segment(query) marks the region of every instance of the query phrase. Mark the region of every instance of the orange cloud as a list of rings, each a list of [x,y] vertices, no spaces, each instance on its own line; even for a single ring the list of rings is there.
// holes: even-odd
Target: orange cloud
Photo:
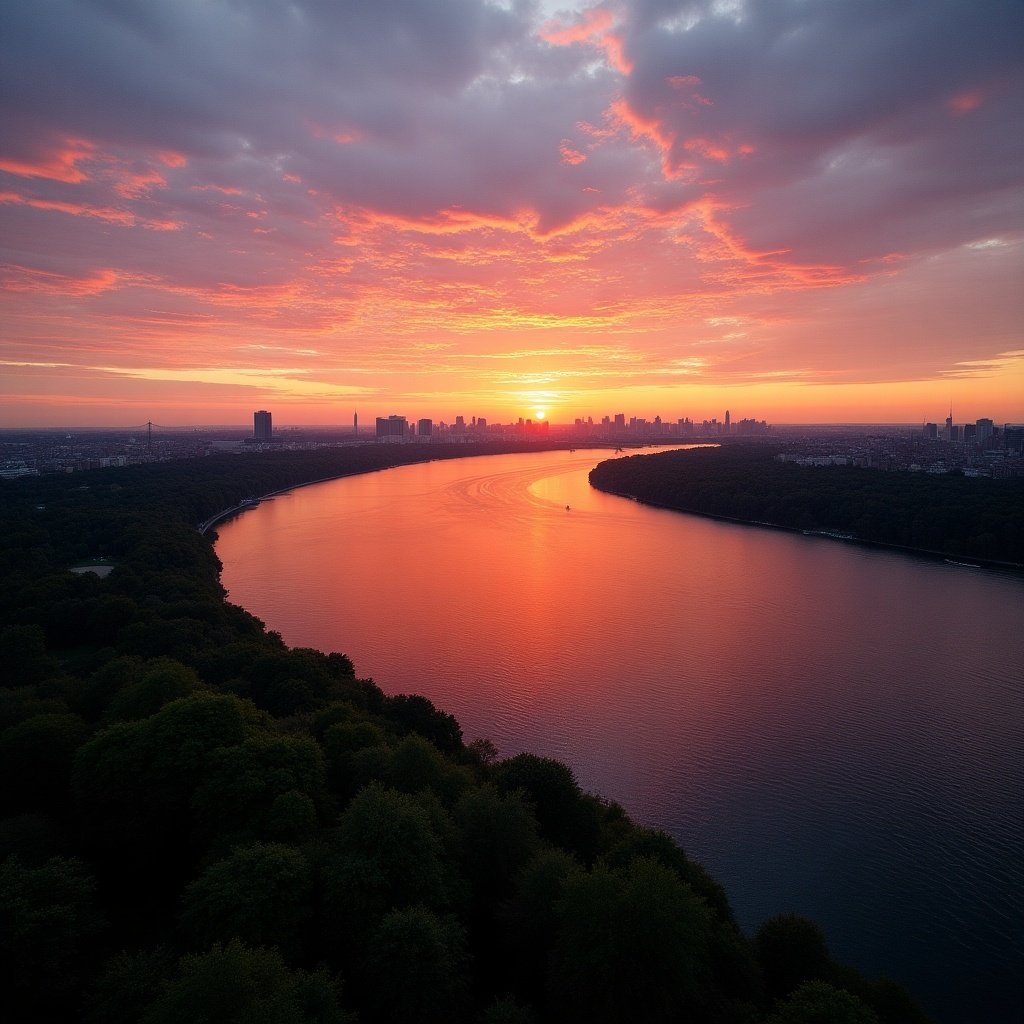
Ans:
[[[165,178],[155,169],[148,169],[143,171],[126,171],[121,179],[114,184],[114,191],[126,199],[136,199],[148,194],[153,187],[166,187],[167,183]]]
[[[0,158],[0,170],[23,177],[40,178],[68,183],[77,183],[88,179],[88,175],[77,166],[78,161],[92,157],[95,147],[90,143],[83,140],[67,139],[62,148],[47,154],[37,161],[25,161]]]
[[[581,21],[575,24],[566,26],[557,21],[550,21],[539,30],[539,37],[553,46],[567,46],[579,43],[591,44],[603,50],[610,66],[624,75],[630,75],[634,66],[624,55],[622,37],[613,32],[614,19],[611,13],[605,9],[598,7],[585,12]]]
[[[178,230],[183,226],[181,222],[168,219],[157,220],[139,217],[127,210],[110,207],[101,207],[89,204],[24,196],[13,192],[0,193],[0,204],[13,205],[22,205],[41,210],[59,212],[75,216],[97,219],[127,227],[138,225],[151,230],[164,231]]]
[[[708,159],[720,163],[728,163],[731,155],[727,149],[704,138],[695,138],[684,141],[684,147],[688,152],[695,153]]]
[[[648,140],[654,144],[662,155],[661,163],[662,175],[667,180],[679,179],[686,171],[693,171],[693,166],[673,166],[669,157],[674,139],[657,118],[646,118],[633,109],[626,100],[620,98],[612,103],[607,113],[610,120],[615,124],[627,130],[634,141]]]
[[[55,295],[67,295],[80,297],[97,295],[110,290],[117,286],[119,281],[117,273],[110,269],[100,269],[87,276],[78,278],[44,270],[11,264],[4,266],[0,272],[0,291],[11,293],[41,293]]]
[[[560,153],[563,163],[574,166],[585,162],[587,158],[585,154],[573,148],[569,140],[562,140],[560,147]]]
[[[87,204],[27,197],[16,193],[0,193],[0,204],[23,205],[37,209],[61,212],[76,216],[84,216],[129,226],[136,222],[135,216],[128,211],[105,207],[99,207]]]

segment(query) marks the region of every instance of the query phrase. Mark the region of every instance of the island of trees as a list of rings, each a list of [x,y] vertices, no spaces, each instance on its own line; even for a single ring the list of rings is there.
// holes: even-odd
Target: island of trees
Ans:
[[[738,445],[656,453],[602,462],[589,473],[593,487],[670,509],[908,549],[952,559],[1024,568],[1024,478],[997,480],[952,474],[894,472],[840,465],[808,467],[778,460],[774,447]]]
[[[646,1021],[901,1024],[925,1019],[904,991],[888,980],[870,980],[834,961],[817,926],[791,914],[770,919],[751,938],[740,933],[722,888],[666,834],[632,824],[623,808],[582,791],[567,765],[526,753],[502,759],[485,739],[466,743],[455,720],[418,695],[386,695],[342,654],[288,647],[256,618],[225,600],[215,550],[196,525],[246,498],[321,477],[364,471],[428,456],[410,449],[361,449],[234,456],[0,483],[0,959],[7,1021],[177,1022],[480,1022],[484,1024]],[[86,563],[111,571],[73,571]]]

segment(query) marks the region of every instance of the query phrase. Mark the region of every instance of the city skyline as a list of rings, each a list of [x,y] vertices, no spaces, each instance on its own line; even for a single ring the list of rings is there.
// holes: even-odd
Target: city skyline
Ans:
[[[536,416],[567,424],[597,408],[678,409],[697,419],[747,409],[774,423],[915,423],[944,420],[951,399],[962,420],[1024,421],[1024,183],[1023,7],[995,0],[867,7],[859,0],[773,4],[743,0],[613,0],[605,5],[553,0],[406,0],[390,5],[231,2],[108,5],[15,0],[4,6],[0,69],[0,426],[111,426],[245,423],[256,409],[274,408],[278,423],[311,426],[351,422],[351,410],[450,421],[469,409],[495,423]]]

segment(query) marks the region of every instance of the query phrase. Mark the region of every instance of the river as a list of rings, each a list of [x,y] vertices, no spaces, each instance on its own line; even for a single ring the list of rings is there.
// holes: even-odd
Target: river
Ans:
[[[1024,590],[1021,578],[818,538],[708,520],[649,507],[590,489],[586,473],[609,453],[560,451],[433,462],[329,482],[280,495],[220,527],[217,549],[230,599],[255,613],[290,644],[344,652],[388,693],[420,692],[459,719],[467,740],[487,736],[504,756],[527,750],[569,762],[583,787],[621,803],[635,820],[667,830],[726,887],[739,921],[748,933],[769,915],[791,911],[809,915],[824,928],[833,954],[874,976],[884,972],[906,985],[938,1022],[1018,1023],[1024,1016]]]

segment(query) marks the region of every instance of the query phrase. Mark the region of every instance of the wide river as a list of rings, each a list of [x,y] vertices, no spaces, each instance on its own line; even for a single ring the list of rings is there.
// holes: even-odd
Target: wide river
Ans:
[[[488,736],[505,756],[526,750],[568,761],[583,787],[622,803],[635,820],[667,830],[723,883],[747,933],[772,914],[794,911],[822,924],[834,954],[874,976],[885,972],[905,984],[939,1022],[1019,1023],[1024,1015],[1024,585],[1020,577],[650,508],[590,489],[586,473],[609,452],[560,451],[433,462],[324,483],[278,496],[219,528],[217,547],[229,596],[282,633],[288,644],[345,652],[388,693],[419,692],[458,717],[467,740]]]

